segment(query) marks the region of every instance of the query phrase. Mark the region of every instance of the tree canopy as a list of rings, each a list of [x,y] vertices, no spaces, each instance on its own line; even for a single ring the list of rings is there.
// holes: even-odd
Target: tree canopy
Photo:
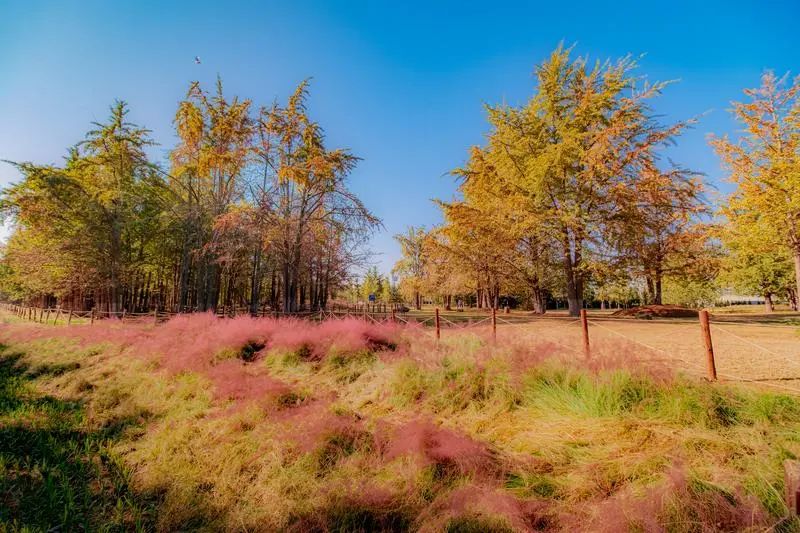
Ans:
[[[365,239],[381,223],[347,187],[347,178],[359,159],[345,149],[327,149],[321,127],[307,115],[308,83],[302,82],[283,107],[277,104],[255,110],[250,100],[226,97],[220,80],[211,94],[194,82],[178,106],[174,121],[178,142],[171,152],[167,169],[148,159],[146,148],[152,145],[148,130],[128,122],[128,105],[117,101],[107,121],[97,125],[70,151],[63,166],[16,163],[23,180],[2,191],[2,212],[14,222],[14,230],[3,252],[2,289],[11,299],[57,299],[61,304],[81,308],[97,306],[112,312],[158,309],[177,310],[211,310],[227,306],[248,307],[253,313],[263,306],[290,312],[324,307],[329,296],[349,283],[351,267],[363,261]]]
[[[666,123],[653,110],[667,83],[648,83],[631,56],[603,62],[574,56],[572,49],[560,46],[534,69],[531,96],[521,104],[486,105],[487,132],[483,143],[467,148],[465,161],[451,172],[458,184],[454,198],[436,201],[444,222],[428,229],[413,222],[395,238],[401,253],[390,278],[369,265],[368,238],[382,223],[348,186],[348,178],[361,159],[347,149],[329,147],[322,128],[308,113],[309,82],[301,82],[285,102],[258,107],[252,100],[226,95],[220,79],[212,90],[191,82],[173,117],[177,141],[165,163],[150,159],[153,143],[149,130],[131,122],[125,102],[115,102],[106,121],[93,124],[85,137],[69,149],[62,165],[13,162],[23,179],[1,191],[0,209],[14,228],[1,253],[0,290],[6,299],[121,312],[159,309],[186,311],[239,307],[254,313],[266,308],[288,312],[325,308],[337,294],[351,300],[408,301],[419,310],[427,300],[451,308],[453,301],[489,308],[515,302],[540,314],[564,300],[572,316],[589,304],[711,304],[722,286],[765,298],[769,311],[774,300],[785,300],[796,308],[800,284],[800,80],[765,73],[758,88],[744,90],[745,101],[733,103],[732,114],[744,128],[738,136],[710,138],[734,190],[715,205],[709,202],[705,177],[666,156],[695,118]]]

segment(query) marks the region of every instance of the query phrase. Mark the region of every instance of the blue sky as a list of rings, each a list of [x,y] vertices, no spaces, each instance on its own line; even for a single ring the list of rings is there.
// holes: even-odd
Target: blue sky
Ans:
[[[304,78],[312,77],[310,114],[325,127],[330,147],[347,147],[363,159],[351,180],[352,187],[387,227],[371,241],[378,266],[387,273],[400,252],[391,237],[410,224],[431,226],[440,220],[431,198],[452,198],[456,184],[447,172],[463,163],[469,146],[482,143],[486,129],[484,103],[523,103],[532,92],[531,69],[562,41],[574,45],[576,53],[598,59],[643,54],[640,73],[653,80],[679,80],[654,105],[665,121],[707,113],[695,129],[682,137],[669,155],[685,166],[703,172],[724,191],[718,161],[706,142],[708,133],[735,133],[736,127],[726,112],[730,101],[741,98],[741,89],[756,85],[764,69],[800,74],[800,5],[799,1],[585,2],[328,2],[304,0],[280,2],[154,2],[49,2],[0,0],[0,159],[59,163],[68,146],[80,140],[92,120],[103,120],[115,97],[130,102],[132,120],[151,129],[160,146],[152,154],[161,160],[174,142],[171,122],[177,103],[193,79],[210,86],[219,73],[228,93],[250,98],[258,105],[282,99]],[[0,185],[18,178],[13,168],[1,165]]]

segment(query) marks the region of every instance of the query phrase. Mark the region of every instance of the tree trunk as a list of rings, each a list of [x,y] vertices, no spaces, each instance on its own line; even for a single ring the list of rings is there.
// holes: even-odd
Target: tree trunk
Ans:
[[[655,291],[653,276],[647,275],[645,277],[645,284],[646,284],[643,304],[648,304],[653,303]]]
[[[791,310],[796,312],[798,309],[797,294],[794,289],[789,288],[791,289],[787,289],[787,299],[789,303]]]
[[[662,305],[662,274],[658,271],[655,276],[654,283],[654,293],[653,304],[658,305]]]
[[[765,300],[765,311],[768,313],[772,313],[774,309],[772,298],[772,294],[767,292],[764,296]]]
[[[532,301],[534,313],[539,314],[545,314],[546,310],[546,300],[544,291],[537,287],[532,290]]]
[[[571,247],[568,238],[564,243],[564,251],[563,266],[566,279],[566,294],[568,305],[569,315],[576,317],[580,315],[580,311],[582,307],[582,281],[577,273],[576,262],[573,260]]]
[[[250,314],[257,317],[259,309],[261,285],[261,250],[259,247],[255,253],[253,259],[253,266],[251,274]]]
[[[292,291],[290,276],[290,269],[289,262],[285,260],[283,267],[283,283],[282,294],[283,304],[282,308],[283,312],[290,312],[290,308],[291,302],[290,295]]]
[[[800,297],[800,245],[795,245],[793,254],[795,274],[796,289],[795,293]]]

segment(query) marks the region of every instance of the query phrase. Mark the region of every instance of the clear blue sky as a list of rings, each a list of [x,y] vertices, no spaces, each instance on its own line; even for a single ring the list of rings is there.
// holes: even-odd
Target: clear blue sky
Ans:
[[[521,103],[532,93],[531,69],[562,41],[576,45],[576,53],[602,59],[642,53],[641,72],[654,80],[679,79],[655,105],[668,120],[709,112],[669,155],[686,166],[707,173],[712,183],[719,183],[720,167],[706,140],[706,134],[736,131],[726,111],[744,87],[756,86],[764,69],[800,73],[800,1],[582,2],[348,2],[298,1],[275,2],[37,1],[0,0],[0,159],[59,163],[68,146],[80,140],[92,120],[104,119],[115,97],[131,103],[131,119],[153,130],[160,147],[152,154],[161,160],[174,142],[171,119],[191,79],[210,85],[220,73],[228,91],[266,105],[287,95],[302,78],[313,77],[310,113],[324,126],[331,147],[347,147],[364,159],[352,177],[352,187],[384,222],[386,230],[372,239],[378,265],[387,273],[400,252],[391,237],[410,224],[430,226],[441,220],[430,198],[451,198],[456,183],[445,173],[463,163],[469,145],[482,143],[486,128],[483,103]],[[0,185],[18,178],[12,167],[1,165]]]

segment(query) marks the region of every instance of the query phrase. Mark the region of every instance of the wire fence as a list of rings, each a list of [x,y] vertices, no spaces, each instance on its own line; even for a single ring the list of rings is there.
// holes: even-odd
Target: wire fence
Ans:
[[[578,357],[604,353],[635,357],[637,361],[659,363],[699,378],[751,384],[800,395],[800,328],[789,325],[767,324],[739,319],[735,321],[711,315],[710,325],[704,329],[702,322],[695,318],[642,320],[630,317],[616,317],[603,313],[583,313],[580,318],[559,315],[497,314],[496,310],[462,312],[416,311],[379,305],[372,306],[333,306],[325,310],[288,313],[263,309],[251,316],[278,318],[289,318],[319,321],[351,318],[377,323],[415,324],[433,331],[437,339],[458,330],[473,330],[513,339],[519,342],[550,343]],[[184,313],[158,311],[130,313],[93,310],[80,311],[0,303],[0,309],[28,321],[56,325],[90,324],[112,320],[121,323],[159,324]],[[219,317],[250,315],[245,309],[217,311]],[[714,374],[710,374],[710,365],[715,367]]]

